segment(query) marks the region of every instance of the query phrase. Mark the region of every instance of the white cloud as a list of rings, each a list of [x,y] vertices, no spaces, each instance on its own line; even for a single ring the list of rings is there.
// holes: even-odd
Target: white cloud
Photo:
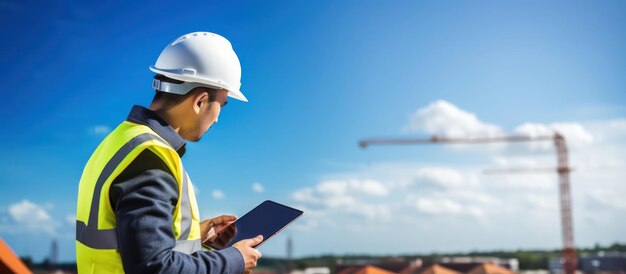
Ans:
[[[317,185],[316,189],[320,194],[332,196],[333,195],[343,195],[349,192],[356,192],[366,194],[372,196],[386,196],[389,192],[388,188],[383,184],[375,180],[368,179],[364,180],[351,179],[349,180],[336,180],[324,181]]]
[[[587,198],[594,203],[601,206],[605,209],[615,209],[626,210],[626,200],[623,196],[623,193],[616,193],[612,191],[604,189],[594,189],[587,194]]]
[[[8,210],[11,217],[18,222],[28,222],[32,221],[37,222],[43,222],[48,221],[51,219],[47,212],[44,209],[44,208],[31,202],[27,200],[23,200],[23,201],[10,205]]]
[[[524,168],[534,168],[541,167],[537,157],[517,157],[508,155],[506,156],[499,155],[492,158],[493,163],[499,168],[519,168],[523,167]]]
[[[213,190],[212,193],[212,197],[215,199],[223,199],[225,196],[223,192],[219,190]]]
[[[433,135],[456,138],[463,137],[473,137],[496,136],[502,135],[502,129],[498,126],[480,121],[474,113],[467,112],[444,100],[438,100],[421,109],[414,113],[410,119],[409,123],[405,128],[406,130],[424,132]]]
[[[462,211],[462,206],[459,204],[449,200],[439,200],[429,199],[423,198],[425,199],[420,199],[416,202],[416,206],[420,211],[431,214],[452,213],[458,213]]]
[[[578,147],[592,143],[594,139],[592,135],[579,123],[555,123],[551,124],[529,123],[525,123],[513,129],[517,135],[521,135],[533,137],[544,136],[550,136],[557,132],[564,136],[568,146],[573,147]],[[529,144],[532,149],[551,149],[554,145],[550,142],[533,142]]]
[[[325,205],[330,208],[347,207],[349,207],[355,205],[356,201],[354,197],[346,195],[347,196],[342,196],[336,195],[338,196],[334,196],[326,197],[324,200],[324,205]]]
[[[408,124],[403,129],[414,132],[418,132],[445,137],[456,138],[490,137],[507,135],[500,126],[483,122],[475,114],[459,108],[453,104],[444,100],[439,100],[429,104],[425,107],[417,110],[411,117]],[[571,148],[576,148],[587,145],[592,144],[595,138],[584,126],[579,123],[571,122],[563,122],[559,123],[546,124],[538,123],[524,123],[514,128],[511,135],[520,135],[536,137],[539,136],[550,136],[557,132],[561,133],[566,139],[567,144]],[[543,142],[529,142],[528,145],[532,150],[552,150],[554,146],[550,140]],[[608,125],[618,130],[624,127],[626,120],[614,120]],[[494,143],[487,146],[482,146],[490,149],[506,147],[508,145],[503,143]],[[457,147],[467,145],[457,145]]]
[[[350,183],[351,188],[366,194],[373,196],[387,196],[389,192],[388,188],[383,184],[375,180],[366,180],[360,181],[356,180],[352,180]]]
[[[338,179],[336,180],[326,180],[322,181],[313,187],[307,187],[297,190],[292,193],[292,197],[294,201],[301,203],[303,207],[311,208],[326,220],[326,225],[331,225],[335,224],[334,218],[329,218],[329,215],[337,216],[340,220],[344,218],[339,216],[343,214],[349,216],[353,216],[347,218],[357,223],[361,223],[359,218],[364,217],[365,221],[377,219],[378,220],[385,220],[390,218],[392,210],[390,206],[376,202],[379,199],[383,199],[390,194],[390,187],[379,181],[371,179],[359,180],[361,179]],[[360,217],[355,219],[353,217]]]
[[[43,206],[33,203],[28,200],[21,200],[23,201],[10,205],[8,208],[8,214],[18,227],[13,227],[14,231],[18,231],[22,228],[32,232],[41,232],[53,235],[56,233],[57,223],[50,216]]]
[[[76,224],[76,218],[75,214],[69,214],[68,216],[67,214],[65,219],[68,224],[73,226],[74,225]]]
[[[257,182],[256,182],[252,184],[252,190],[255,192],[261,193],[265,190],[263,185],[261,183]]]
[[[324,181],[317,185],[316,189],[320,194],[327,195],[341,195],[345,193],[348,187],[348,183],[344,181],[334,180],[332,181]]]
[[[552,173],[534,173],[530,172],[528,173],[515,173],[494,175],[490,175],[490,185],[495,189],[523,191],[545,191],[554,190],[556,186],[556,172]]]
[[[349,207],[348,210],[356,214],[364,217],[372,222],[373,221],[388,221],[393,219],[393,210],[390,205],[382,204],[362,204],[355,207]]]
[[[533,193],[531,194],[525,195],[525,197],[530,208],[541,210],[556,210],[558,205],[558,201],[551,195],[538,195]]]
[[[427,167],[423,168],[420,168],[417,173],[418,182],[427,183],[432,183],[445,188],[453,188],[458,187],[463,184],[472,184],[476,183],[472,180],[468,180],[462,176],[459,172],[451,168],[441,167]]]
[[[416,203],[416,208],[420,211],[424,213],[436,215],[470,215],[474,216],[479,217],[483,215],[483,211],[476,206],[471,206],[463,205],[457,202],[447,199],[439,199],[421,198]]]
[[[292,194],[292,198],[296,201],[306,205],[315,207],[327,219],[335,219],[331,216],[346,214],[358,215],[364,218],[359,221],[351,221],[365,225],[371,225],[370,221],[384,221],[411,212],[416,212],[415,203],[421,198],[437,197],[437,199],[446,200],[467,206],[468,214],[457,214],[478,217],[483,215],[483,207],[493,206],[499,200],[486,193],[482,193],[480,180],[477,176],[478,171],[468,172],[459,170],[449,167],[423,166],[413,163],[377,163],[368,165],[353,173],[334,175],[335,179],[322,180],[314,186],[299,189]]]
[[[315,188],[315,190],[311,189],[306,189],[296,192],[298,197],[305,200],[311,200],[310,196],[315,192],[320,195],[331,197],[354,194],[365,194],[371,196],[386,196],[389,192],[388,187],[378,181],[369,179],[362,180],[354,179],[348,179],[346,180],[329,180],[320,182]]]
[[[111,128],[109,126],[105,125],[96,125],[92,128],[92,132],[97,135],[105,135],[111,132]]]
[[[305,203],[314,204],[319,204],[320,200],[316,196],[313,189],[309,187],[295,191],[292,195],[292,198],[296,201]]]

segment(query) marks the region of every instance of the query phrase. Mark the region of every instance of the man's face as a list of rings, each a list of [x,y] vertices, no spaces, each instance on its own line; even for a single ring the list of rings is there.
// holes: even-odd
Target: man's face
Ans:
[[[198,131],[194,135],[195,138],[189,141],[198,141],[209,129],[213,124],[218,122],[218,120],[221,110],[227,103],[227,90],[218,90],[215,96],[215,101],[209,102],[209,97],[207,96],[201,100],[205,100],[201,105],[199,110],[197,119],[197,123],[195,127]]]

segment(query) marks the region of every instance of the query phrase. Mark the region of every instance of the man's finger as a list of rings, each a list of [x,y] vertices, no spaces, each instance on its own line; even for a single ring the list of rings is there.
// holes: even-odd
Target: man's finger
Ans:
[[[213,219],[213,224],[220,224],[226,222],[233,221],[237,219],[237,217],[233,215],[222,215]]]
[[[256,236],[257,237],[251,239],[251,246],[255,246],[262,242],[263,240],[263,236],[261,235],[260,235]]]
[[[217,236],[217,234],[214,227],[211,227],[207,234],[206,240],[204,241],[214,241]]]

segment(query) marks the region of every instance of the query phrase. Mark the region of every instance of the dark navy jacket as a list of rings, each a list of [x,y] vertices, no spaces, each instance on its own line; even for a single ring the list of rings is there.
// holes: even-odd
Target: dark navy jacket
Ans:
[[[109,198],[117,219],[117,233],[118,245],[125,273],[244,273],[244,262],[242,256],[238,250],[232,247],[217,251],[199,251],[190,255],[171,250],[176,244],[172,228],[174,208],[178,200],[178,189],[176,180],[164,162],[157,156],[149,150],[145,150],[114,180],[111,186]],[[185,141],[177,132],[155,113],[150,110],[140,106],[134,106],[127,119],[131,122],[147,125],[170,144],[178,153],[182,157],[185,152]]]

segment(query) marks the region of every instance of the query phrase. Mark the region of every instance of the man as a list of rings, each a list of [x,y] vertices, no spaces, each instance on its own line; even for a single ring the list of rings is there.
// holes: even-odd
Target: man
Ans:
[[[221,110],[227,103],[227,97],[248,101],[239,90],[241,74],[240,63],[228,40],[216,34],[205,32],[195,32],[180,37],[165,48],[151,70],[157,74],[152,82],[156,93],[149,109],[135,105],[126,119],[102,141],[87,163],[80,181],[77,205],[76,251],[78,273],[250,273],[261,255],[254,247],[262,241],[262,236],[237,242],[232,247],[219,250],[202,250],[202,244],[232,236],[224,228],[235,220],[235,216],[221,216],[201,222],[192,183],[183,166],[181,159],[185,152],[185,140],[195,142],[217,121]]]

